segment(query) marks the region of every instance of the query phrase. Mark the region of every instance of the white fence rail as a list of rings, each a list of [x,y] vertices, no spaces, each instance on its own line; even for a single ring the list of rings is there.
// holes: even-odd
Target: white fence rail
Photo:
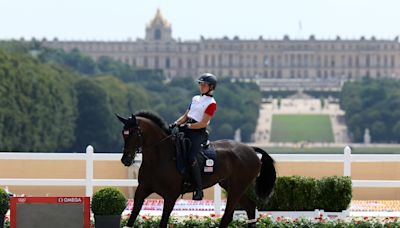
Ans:
[[[17,185],[24,186],[86,186],[86,196],[92,196],[94,186],[138,186],[138,179],[93,179],[93,161],[119,161],[121,158],[121,154],[95,154],[92,146],[87,146],[85,154],[65,153],[0,153],[0,160],[81,160],[86,161],[86,179],[34,179],[12,178],[0,178],[0,185],[5,186],[13,186]],[[347,146],[344,149],[344,154],[273,154],[272,157],[278,162],[344,162],[344,168],[343,172],[345,176],[351,176],[351,162],[400,162],[400,154],[394,154],[376,155],[370,154],[366,155],[360,154],[351,154],[351,148]],[[352,180],[353,187],[372,187],[387,188],[400,187],[400,180]],[[218,185],[214,188],[215,212],[219,215],[221,208],[221,189]],[[139,154],[136,160],[141,162],[141,155]]]

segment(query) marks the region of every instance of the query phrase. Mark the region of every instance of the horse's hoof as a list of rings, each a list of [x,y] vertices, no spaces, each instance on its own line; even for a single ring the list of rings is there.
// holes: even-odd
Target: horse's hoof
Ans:
[[[131,227],[125,226],[122,228],[133,228]]]

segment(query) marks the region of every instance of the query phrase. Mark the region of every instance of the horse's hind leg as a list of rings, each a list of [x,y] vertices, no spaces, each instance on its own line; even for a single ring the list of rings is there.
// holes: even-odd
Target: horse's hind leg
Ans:
[[[224,214],[222,217],[220,224],[220,228],[223,228],[228,227],[229,224],[232,220],[234,210],[237,204],[245,191],[247,187],[246,183],[241,183],[240,181],[228,180],[224,180],[226,181],[220,183],[221,187],[223,187],[227,192],[228,193],[227,202]]]
[[[152,192],[147,189],[143,188],[142,185],[139,184],[136,190],[134,198],[134,205],[130,216],[127,225],[127,227],[133,227],[133,225],[141,209],[144,202],[145,198],[151,194]]]
[[[244,208],[247,214],[248,219],[247,224],[248,222],[248,228],[255,228],[257,220],[255,216],[256,216],[256,205],[248,196],[244,194],[240,200],[239,202],[240,206]]]

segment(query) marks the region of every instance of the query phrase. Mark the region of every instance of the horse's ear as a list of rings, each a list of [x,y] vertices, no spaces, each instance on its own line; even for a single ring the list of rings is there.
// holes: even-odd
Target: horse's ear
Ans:
[[[128,120],[116,114],[115,114],[120,121],[125,125],[126,124]]]
[[[133,121],[134,120],[136,123],[136,117],[133,113],[131,117]]]

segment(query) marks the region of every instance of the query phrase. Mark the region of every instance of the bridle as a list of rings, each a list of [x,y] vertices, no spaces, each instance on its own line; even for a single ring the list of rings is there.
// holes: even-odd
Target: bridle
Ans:
[[[123,131],[122,129],[122,134],[125,141],[124,146],[124,151],[129,151],[128,157],[129,156],[133,159],[136,155],[136,154],[140,152],[143,145],[143,136],[142,131],[136,119],[134,126],[130,127],[124,127]],[[139,139],[139,143],[136,146],[136,148],[132,148],[126,146],[131,144],[127,143],[126,142],[132,137],[136,137]]]
[[[131,137],[136,137],[139,139],[139,143],[137,144],[135,148],[126,147],[127,142],[124,146],[124,151],[128,151],[131,153],[127,154],[133,159],[136,155],[136,154],[141,152],[144,146],[143,133],[141,128],[137,120],[136,121],[133,127],[125,128],[123,129],[122,134],[125,140],[125,141],[129,139]],[[145,147],[148,149],[150,149],[159,145],[165,141],[175,135],[171,134],[170,134],[161,139],[160,141],[153,145]]]

